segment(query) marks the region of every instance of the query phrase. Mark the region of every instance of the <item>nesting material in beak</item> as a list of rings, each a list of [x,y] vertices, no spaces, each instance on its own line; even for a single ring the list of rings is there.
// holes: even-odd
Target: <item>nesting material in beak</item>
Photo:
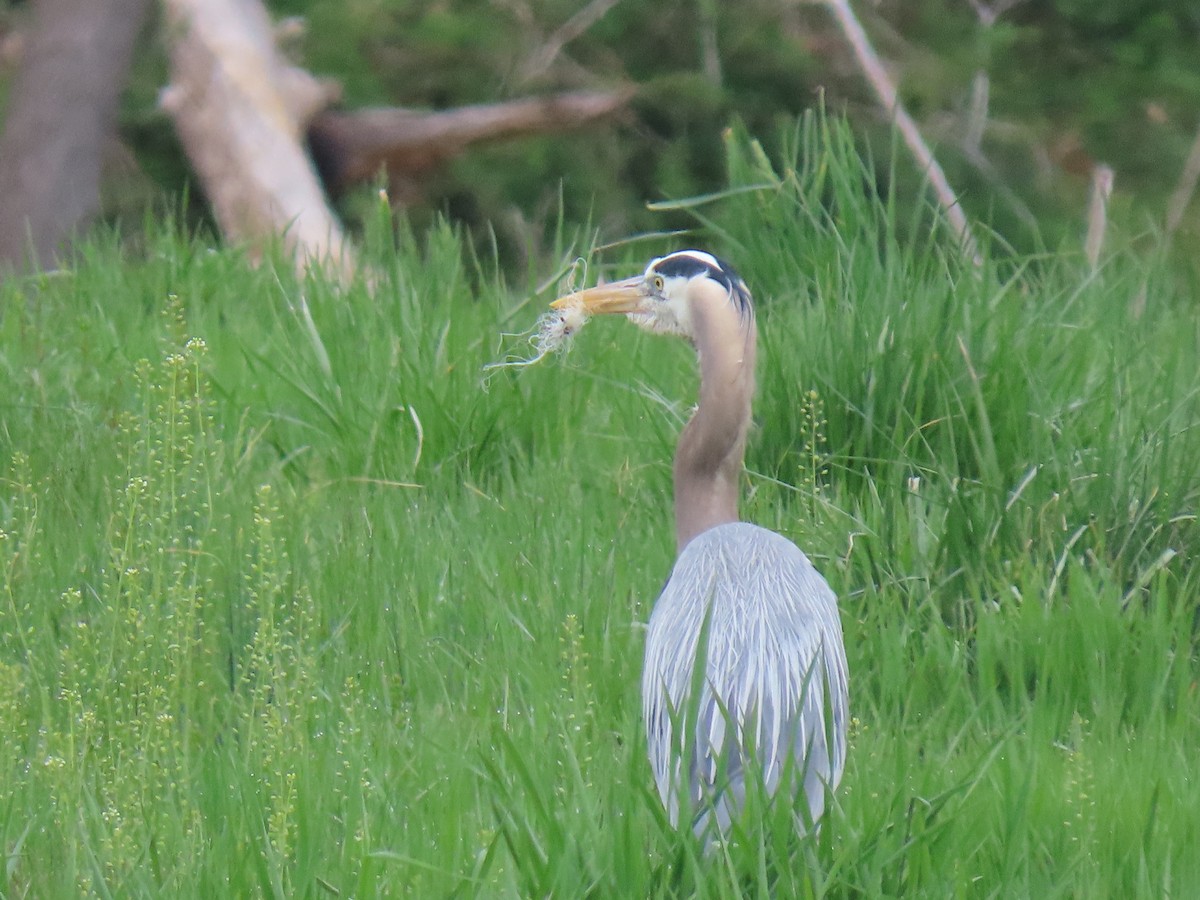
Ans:
[[[527,358],[512,358],[486,365],[485,371],[509,367],[525,367],[539,362],[549,354],[568,350],[573,338],[586,323],[590,314],[583,304],[572,300],[579,294],[572,294],[555,301],[549,310],[540,316],[529,338],[529,342],[534,351],[534,356]]]
[[[510,367],[522,367],[535,364],[550,354],[568,349],[573,338],[593,315],[612,314],[636,314],[643,311],[647,298],[644,278],[640,276],[602,285],[564,295],[550,304],[550,310],[539,318],[529,339],[535,355],[529,358],[511,358],[485,366],[485,370]]]

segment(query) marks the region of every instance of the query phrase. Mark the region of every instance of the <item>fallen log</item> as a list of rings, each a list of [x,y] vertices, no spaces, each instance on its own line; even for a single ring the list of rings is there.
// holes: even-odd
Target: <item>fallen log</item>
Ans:
[[[269,17],[259,0],[164,0],[170,34],[170,82],[159,102],[172,117],[184,149],[201,182],[219,226],[227,239],[248,245],[256,255],[270,242],[281,238],[301,270],[316,262],[348,277],[356,264],[340,223],[328,205],[314,166],[302,146],[303,135],[312,116],[334,98],[332,89],[284,59],[278,51]]]
[[[164,0],[171,42],[171,83],[162,93],[161,104],[169,113],[224,236],[260,254],[265,246],[280,239],[302,270],[317,262],[345,279],[355,271],[355,255],[326,197],[385,170],[394,177],[419,175],[475,143],[567,129],[610,115],[626,103],[633,92],[570,93],[434,112],[395,108],[337,111],[328,109],[340,97],[338,87],[289,62],[279,50],[270,19],[260,0]]]

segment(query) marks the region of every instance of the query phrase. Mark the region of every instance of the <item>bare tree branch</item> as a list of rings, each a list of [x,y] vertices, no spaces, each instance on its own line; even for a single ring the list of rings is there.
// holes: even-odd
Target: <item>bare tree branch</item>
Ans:
[[[273,29],[261,0],[164,0],[172,29],[171,84],[163,93],[162,104],[174,119],[185,149],[201,181],[224,236],[259,251],[268,243],[281,238],[301,270],[314,262],[330,266],[345,278],[355,270],[354,254],[321,186],[336,191],[373,176],[385,167],[393,177],[420,174],[475,142],[564,129],[609,114],[627,102],[632,91],[572,93],[429,113],[391,107],[348,112],[326,111],[339,91],[285,60],[275,42],[295,31],[296,23],[285,23],[281,31]],[[601,5],[591,4],[590,16],[600,15]]]
[[[941,167],[921,135],[914,121],[901,104],[896,87],[887,73],[847,0],[822,0],[823,4],[831,11],[853,49],[861,70],[874,91],[880,103],[890,116],[920,168],[926,174],[951,227],[965,254],[977,264],[980,260],[978,246],[962,208]]]
[[[528,59],[522,69],[520,82],[526,83],[544,74],[550,67],[566,45],[583,34],[617,4],[620,0],[592,0],[588,4],[552,33],[548,40]]]
[[[398,108],[377,108],[343,112],[330,110],[314,118],[308,136],[313,155],[327,187],[336,194],[353,184],[373,177],[384,167],[392,176],[419,174],[463,151],[470,144],[575,127],[613,113],[629,100],[632,90],[608,92],[578,92],[430,112]]]

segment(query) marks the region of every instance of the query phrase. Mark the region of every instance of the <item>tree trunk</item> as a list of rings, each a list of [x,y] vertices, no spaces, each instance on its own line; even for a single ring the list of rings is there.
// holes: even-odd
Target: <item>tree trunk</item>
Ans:
[[[354,270],[353,252],[321,186],[336,193],[385,169],[395,177],[417,175],[477,142],[563,129],[609,115],[628,101],[631,91],[565,94],[429,113],[397,108],[339,112],[325,110],[336,98],[336,89],[286,61],[278,51],[268,15],[260,0],[164,0],[171,28],[171,85],[163,92],[162,105],[171,115],[225,237],[257,251],[272,240],[281,239],[301,269],[315,260],[348,277]]]
[[[118,100],[125,83],[134,43],[148,9],[148,0],[35,0],[31,35],[11,93],[0,146],[0,268],[50,265],[66,240],[90,221],[99,208],[99,186],[103,146],[114,126]]]
[[[282,239],[301,270],[316,261],[347,278],[355,268],[353,253],[319,183],[318,176],[304,149],[303,138],[310,118],[333,98],[331,89],[306,72],[289,64],[278,51],[268,14],[260,0],[164,0],[171,32],[171,84],[162,95],[162,104],[172,117],[187,155],[200,178],[216,218],[226,239],[247,244],[256,253],[273,240]]]

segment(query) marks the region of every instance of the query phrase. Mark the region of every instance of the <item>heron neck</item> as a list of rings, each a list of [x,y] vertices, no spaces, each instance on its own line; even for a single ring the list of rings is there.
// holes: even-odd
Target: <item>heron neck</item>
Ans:
[[[756,329],[752,313],[740,313],[723,294],[707,303],[705,298],[693,303],[693,327],[700,368],[699,401],[695,412],[680,436],[674,463],[674,477],[677,548],[680,552],[693,537],[716,525],[739,521],[738,508],[746,438],[750,420],[756,350]]]

